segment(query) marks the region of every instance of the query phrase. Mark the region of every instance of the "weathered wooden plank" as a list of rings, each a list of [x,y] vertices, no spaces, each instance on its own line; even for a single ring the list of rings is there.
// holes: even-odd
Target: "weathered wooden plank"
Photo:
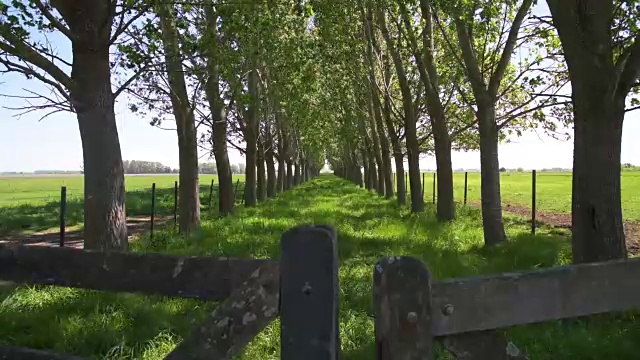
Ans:
[[[525,353],[521,352],[512,342],[506,342],[503,334],[493,330],[488,331],[464,333],[445,337],[442,342],[445,348],[456,357],[457,360],[527,360],[528,358]]]
[[[281,240],[281,304],[280,308],[281,324],[281,360],[333,360],[338,359],[339,342],[338,303],[339,298],[338,279],[338,264],[336,234],[334,228],[319,226],[302,226],[290,230],[283,234]]]
[[[512,273],[493,276],[456,279],[434,283],[432,287],[433,314],[432,331],[434,335],[439,336],[507,327],[520,324],[534,323],[593,314],[625,310],[640,307],[640,258],[603,263],[596,263],[552,268],[520,273]]]
[[[428,271],[422,262],[414,258],[408,257],[391,257],[380,260],[374,268],[374,291],[375,333],[378,360],[391,360],[395,359],[410,360],[426,360],[433,359],[433,338],[430,330],[431,326],[430,278]]]
[[[0,345],[0,360],[84,360],[83,358],[71,355],[50,352],[48,351],[33,349],[17,347],[4,345]]]
[[[237,279],[244,279],[259,267],[272,260],[266,260],[184,256],[150,253],[130,253],[90,251],[68,248],[32,247],[9,245],[0,245],[0,280],[12,281],[20,283],[54,285],[109,291],[136,292],[206,300],[222,300],[228,297]]]
[[[194,330],[191,335],[175,348],[165,359],[170,360],[180,360],[184,359],[195,360],[214,359],[218,360],[230,359],[237,354],[266,326],[277,317],[279,302],[279,271],[277,263],[266,263],[261,267],[253,272],[241,287],[237,288],[211,315],[205,322]]]

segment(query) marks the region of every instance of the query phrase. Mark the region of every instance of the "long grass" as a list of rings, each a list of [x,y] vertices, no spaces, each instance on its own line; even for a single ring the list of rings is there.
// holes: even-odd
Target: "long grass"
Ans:
[[[242,209],[233,217],[203,220],[203,232],[196,238],[186,240],[167,230],[155,234],[153,242],[144,236],[132,244],[133,250],[188,254],[206,254],[258,258],[279,258],[279,235],[290,227],[303,224],[326,224],[337,228],[340,263],[340,332],[343,359],[375,359],[372,301],[372,269],[378,260],[385,255],[410,255],[425,261],[436,279],[549,267],[569,263],[570,248],[566,231],[541,227],[535,236],[530,235],[526,222],[516,217],[506,217],[509,242],[491,250],[482,248],[482,229],[479,211],[475,208],[457,207],[457,221],[445,224],[436,223],[433,207],[429,204],[424,214],[411,214],[404,208],[332,176],[323,176],[255,207]],[[112,294],[52,287],[22,287],[0,293],[0,343],[58,350],[96,359],[159,359],[178,343],[214,304],[127,294]],[[640,326],[635,312],[628,312],[505,329],[506,336],[534,359],[637,359],[640,348]],[[279,359],[279,329],[275,321],[252,342],[240,359]]]

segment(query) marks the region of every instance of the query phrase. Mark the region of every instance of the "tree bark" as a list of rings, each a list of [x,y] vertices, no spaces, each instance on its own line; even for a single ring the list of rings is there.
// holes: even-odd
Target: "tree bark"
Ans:
[[[291,161],[287,161],[286,164],[286,186],[285,190],[288,190],[292,188],[294,184],[293,164]]]
[[[485,244],[489,246],[496,245],[506,241],[502,212],[501,199],[498,151],[498,129],[496,125],[495,114],[495,108],[493,104],[486,104],[480,105],[483,101],[478,99],[478,114],[480,138],[481,178],[481,203]]]
[[[128,244],[125,211],[125,195],[124,172],[114,110],[114,100],[111,88],[108,46],[101,52],[89,51],[93,45],[83,44],[80,38],[74,46],[74,57],[72,71],[72,78],[76,86],[72,93],[82,141],[84,166],[84,249],[107,250],[128,251]]]
[[[611,20],[613,16],[613,2],[586,0],[580,2],[548,0],[548,4],[561,41],[571,80],[574,117],[574,152],[572,190],[572,246],[574,263],[603,261],[626,258],[627,252],[623,227],[620,180],[621,172],[621,141],[626,98],[633,84],[637,82],[640,68],[640,42],[637,34],[634,44],[621,53],[614,63],[614,51],[611,44]]]
[[[157,9],[160,20],[163,44],[165,55],[168,80],[171,89],[170,96],[178,134],[179,161],[180,165],[179,176],[180,185],[179,190],[179,226],[180,232],[187,235],[198,228],[200,223],[200,207],[198,173],[197,136],[195,128],[195,116],[188,96],[182,63],[182,58],[179,46],[179,36],[176,26],[173,4],[159,4]]]
[[[265,153],[264,144],[263,140],[259,139],[257,146],[258,151],[257,152],[257,195],[258,201],[265,201],[267,197],[267,183],[265,161]]]
[[[294,185],[298,186],[301,182],[301,177],[300,160],[298,160],[298,161],[294,163]]]
[[[276,171],[274,161],[274,150],[273,135],[271,131],[271,127],[268,123],[265,140],[265,155],[267,175],[267,197],[272,198],[276,196],[277,190],[277,184]]]
[[[212,146],[218,174],[218,208],[220,216],[226,216],[232,214],[235,206],[233,176],[227,148],[227,117],[224,103],[221,97],[219,88],[220,84],[219,66],[217,56],[219,38],[216,25],[218,17],[210,1],[204,5],[205,10],[207,35],[212,40],[208,42],[209,48],[204,53],[208,78],[204,82],[204,89],[211,112],[213,122],[212,129]]]

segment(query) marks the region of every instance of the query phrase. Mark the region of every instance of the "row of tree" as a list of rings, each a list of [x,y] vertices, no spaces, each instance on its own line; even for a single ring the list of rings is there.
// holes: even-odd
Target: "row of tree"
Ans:
[[[411,211],[420,213],[425,208],[420,183],[419,154],[434,154],[437,165],[437,216],[440,221],[451,221],[455,218],[451,156],[453,149],[480,149],[482,213],[485,245],[490,246],[506,242],[501,202],[498,145],[507,136],[520,135],[524,130],[539,128],[554,136],[564,136],[561,131],[568,125],[573,125],[574,150],[572,211],[573,229],[573,258],[575,262],[598,261],[626,257],[620,197],[620,160],[622,125],[626,111],[635,109],[640,102],[635,98],[640,72],[640,8],[635,0],[549,0],[534,7],[534,0],[493,1],[487,0],[442,1],[438,0],[412,0],[388,1],[350,0],[337,3],[317,1],[315,20],[325,55],[322,66],[326,87],[325,104],[332,108],[333,125],[328,160],[337,174],[390,198],[396,195],[400,204],[405,204],[405,160],[408,167]],[[393,188],[392,165],[398,177]]]
[[[228,146],[237,147],[246,157],[246,179],[245,206],[251,206],[316,174],[324,163],[322,139],[314,136],[316,128],[311,116],[305,109],[315,99],[304,94],[308,78],[316,76],[307,56],[311,37],[307,30],[310,8],[302,2],[294,1],[217,1],[181,2],[142,0],[100,0],[88,2],[69,0],[0,1],[0,63],[3,72],[19,73],[48,87],[50,91],[39,93],[29,91],[27,105],[17,110],[28,111],[50,109],[44,116],[61,111],[71,111],[77,114],[83,150],[85,202],[85,248],[106,249],[128,249],[124,194],[124,171],[114,109],[115,99],[125,93],[134,98],[130,109],[152,117],[152,125],[161,126],[168,121],[175,122],[179,148],[179,227],[182,233],[189,234],[199,227],[198,164],[198,147],[206,148],[215,160],[219,181],[219,208],[221,216],[234,212],[232,170],[228,155]],[[71,42],[71,58],[58,53],[54,43]]]
[[[404,178],[406,160],[410,187],[410,205],[413,212],[424,211],[419,166],[419,154],[434,154],[437,165],[437,219],[448,222],[455,218],[451,153],[455,149],[480,149],[482,210],[485,243],[490,246],[506,241],[501,205],[498,142],[536,127],[558,137],[569,123],[574,127],[573,226],[573,255],[576,262],[626,257],[620,200],[620,158],[622,125],[625,113],[640,104],[634,97],[640,74],[639,8],[634,0],[546,0],[550,12],[528,0],[398,0],[316,0],[202,1],[100,0],[89,3],[71,0],[14,0],[9,4],[0,1],[0,63],[6,72],[17,72],[50,86],[51,93],[29,95],[28,110],[49,108],[77,113],[85,165],[85,229],[88,247],[126,249],[124,173],[113,105],[119,94],[130,94],[130,110],[148,116],[156,127],[175,123],[180,155],[180,230],[187,234],[199,226],[198,149],[208,150],[215,160],[219,181],[221,215],[233,213],[234,205],[228,146],[238,149],[246,157],[246,206],[251,206],[318,172],[326,159],[337,173],[404,204],[407,197]],[[58,55],[47,36],[72,42],[72,60]],[[393,167],[398,178],[393,186]]]

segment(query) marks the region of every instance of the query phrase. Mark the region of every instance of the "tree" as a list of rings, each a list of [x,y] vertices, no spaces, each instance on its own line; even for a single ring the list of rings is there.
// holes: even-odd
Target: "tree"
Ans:
[[[479,60],[479,56],[485,56],[483,52],[477,48],[474,25],[479,21],[477,13],[478,8],[483,10],[480,16],[486,18],[492,14],[504,13],[505,19],[509,19],[512,8],[511,4],[475,3],[466,7],[459,5],[451,10],[464,65],[477,105],[476,115],[479,127],[479,139],[481,163],[481,190],[484,238],[486,245],[495,245],[506,241],[502,212],[498,152],[499,133],[500,129],[497,122],[496,105],[501,84],[507,72],[514,49],[517,43],[520,27],[531,7],[533,0],[522,0],[512,20],[507,36],[503,39],[504,30],[500,30],[498,43],[495,47],[496,62],[486,69],[486,64]],[[485,27],[484,31],[495,31]]]
[[[182,55],[180,49],[180,36],[176,26],[175,7],[169,3],[160,3],[155,7],[160,19],[160,24],[169,88],[169,94],[175,118],[178,137],[178,143],[180,167],[179,176],[180,180],[179,197],[179,228],[182,233],[188,235],[198,228],[200,223],[200,211],[197,142],[195,124],[194,106],[189,99],[182,61]]]
[[[636,1],[593,0],[571,1],[547,0],[555,26],[560,38],[571,81],[574,123],[574,153],[572,185],[572,239],[573,261],[579,263],[623,258],[627,256],[621,207],[620,178],[621,172],[620,159],[622,130],[626,104],[630,93],[637,87],[640,74],[640,35],[638,28],[639,9]],[[638,103],[632,99],[632,104]]]
[[[455,215],[455,208],[453,200],[453,173],[451,161],[451,142],[445,114],[445,108],[440,98],[439,76],[435,61],[435,53],[434,30],[431,0],[420,0],[421,15],[424,22],[422,51],[420,51],[407,9],[403,1],[399,1],[402,20],[410,41],[413,54],[426,95],[427,107],[433,136],[437,169],[437,218],[442,221],[454,220]]]
[[[396,44],[387,26],[386,15],[383,8],[378,6],[376,15],[378,24],[381,31],[394,64],[402,96],[402,101],[404,113],[404,121],[405,139],[409,171],[409,177],[411,196],[411,212],[420,212],[424,210],[424,200],[422,195],[419,162],[419,143],[417,137],[415,107],[411,88],[403,60]]]
[[[19,72],[29,79],[36,79],[53,89],[51,95],[31,94],[29,98],[42,100],[43,103],[22,109],[53,109],[51,113],[62,111],[76,112],[82,141],[84,168],[84,245],[86,249],[117,250],[128,250],[125,210],[124,172],[114,112],[114,100],[127,87],[128,80],[114,92],[111,86],[110,48],[131,24],[141,16],[145,7],[136,2],[104,1],[87,2],[64,0],[45,2],[34,0],[28,4],[15,0],[9,5],[0,2],[0,63],[4,68],[4,72]],[[46,39],[49,33],[72,42],[72,61],[66,60],[56,54],[48,44]],[[37,32],[45,37],[43,41],[30,35]]]

